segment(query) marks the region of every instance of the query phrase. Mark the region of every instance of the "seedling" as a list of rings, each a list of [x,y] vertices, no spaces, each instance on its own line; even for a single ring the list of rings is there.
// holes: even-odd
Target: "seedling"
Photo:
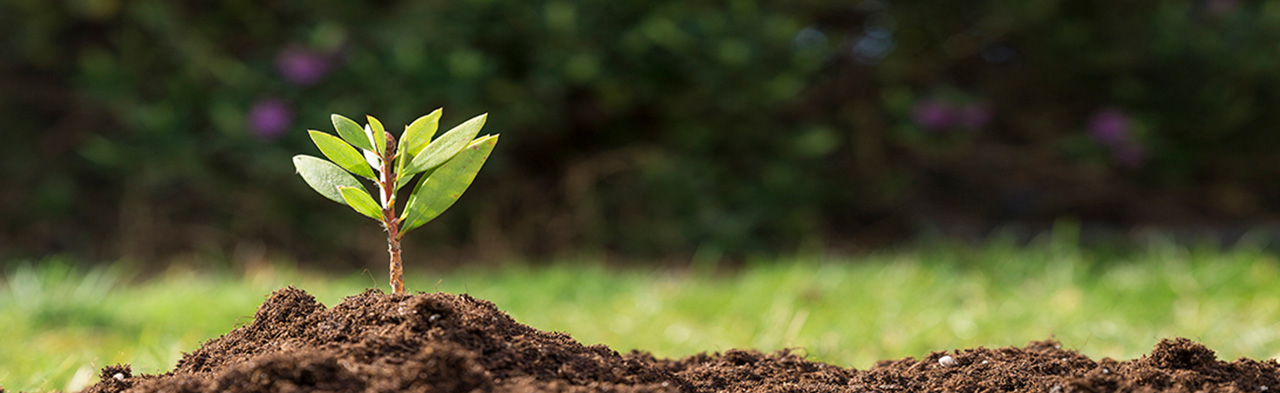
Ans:
[[[308,185],[326,198],[348,206],[357,212],[380,222],[386,231],[389,256],[390,283],[394,293],[405,293],[400,242],[406,233],[434,219],[455,203],[469,186],[497,143],[498,135],[476,136],[486,121],[487,113],[474,117],[432,140],[443,110],[438,109],[406,125],[398,143],[376,118],[367,115],[367,123],[363,128],[353,120],[338,114],[330,115],[338,137],[320,131],[308,130],[312,140],[328,160],[308,155],[293,156],[294,167]],[[396,213],[396,192],[420,174],[420,179],[413,188],[403,209]],[[377,187],[378,203],[356,176],[370,180]]]

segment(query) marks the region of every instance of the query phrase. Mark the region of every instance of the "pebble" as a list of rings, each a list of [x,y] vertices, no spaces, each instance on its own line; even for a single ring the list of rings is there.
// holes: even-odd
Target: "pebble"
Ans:
[[[956,365],[956,362],[952,356],[948,355],[943,355],[945,356],[940,357],[938,361],[940,365],[949,367]]]
[[[124,375],[121,373],[117,373],[113,375],[113,379],[120,380],[124,380]]]

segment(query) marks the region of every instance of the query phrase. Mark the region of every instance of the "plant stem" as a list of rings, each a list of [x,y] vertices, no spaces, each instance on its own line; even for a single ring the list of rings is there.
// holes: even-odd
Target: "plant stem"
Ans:
[[[390,282],[393,289],[393,293],[404,293],[405,291],[403,280],[403,272],[402,268],[400,243],[395,234],[397,231],[391,230],[388,237],[390,264]]]
[[[386,133],[386,146],[382,157],[382,166],[380,182],[380,188],[383,193],[382,198],[385,202],[382,211],[382,218],[383,224],[388,234],[388,243],[390,282],[394,294],[400,294],[405,292],[399,235],[400,222],[395,213],[395,193],[398,176],[395,165],[396,146],[395,139],[390,133]]]

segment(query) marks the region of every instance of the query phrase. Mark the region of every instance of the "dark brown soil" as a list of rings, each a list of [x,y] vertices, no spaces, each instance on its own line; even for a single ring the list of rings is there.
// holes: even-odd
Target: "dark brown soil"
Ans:
[[[642,352],[620,354],[602,345],[584,346],[565,334],[543,332],[515,322],[492,303],[465,295],[442,294],[389,295],[373,290],[351,297],[329,310],[303,291],[291,287],[274,292],[255,314],[253,322],[208,342],[180,360],[173,371],[159,375],[134,375],[127,364],[103,368],[100,382],[84,392],[491,392],[1111,392],[1263,392],[1280,388],[1280,363],[1240,359],[1229,363],[1217,360],[1213,351],[1187,339],[1162,340],[1149,355],[1132,361],[1093,360],[1050,341],[1032,342],[1023,348],[975,349],[932,353],[924,358],[883,361],[865,372],[821,363],[785,351],[766,355],[752,350],[731,350],[721,354],[701,354],[678,360],[657,359]]]

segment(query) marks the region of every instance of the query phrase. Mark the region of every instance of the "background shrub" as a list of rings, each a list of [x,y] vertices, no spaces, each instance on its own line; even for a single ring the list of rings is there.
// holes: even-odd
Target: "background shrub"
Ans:
[[[1107,225],[1252,225],[1271,220],[1280,202],[1280,165],[1272,151],[1280,140],[1280,66],[1280,4],[1242,1],[1033,2],[729,1],[340,1],[200,2],[85,0],[58,2],[14,0],[0,14],[0,116],[7,120],[0,150],[0,258],[54,252],[153,259],[189,252],[230,253],[263,245],[340,262],[380,253],[377,233],[352,241],[339,240],[361,218],[339,213],[292,176],[288,156],[309,151],[305,128],[328,130],[328,113],[375,114],[391,126],[443,105],[445,127],[482,112],[492,112],[487,130],[503,133],[503,142],[471,192],[412,246],[440,252],[544,255],[587,248],[643,258],[704,250],[737,253],[786,251],[811,238],[833,247],[889,242],[927,233],[970,235],[1007,225],[1044,226],[1064,216]]]

